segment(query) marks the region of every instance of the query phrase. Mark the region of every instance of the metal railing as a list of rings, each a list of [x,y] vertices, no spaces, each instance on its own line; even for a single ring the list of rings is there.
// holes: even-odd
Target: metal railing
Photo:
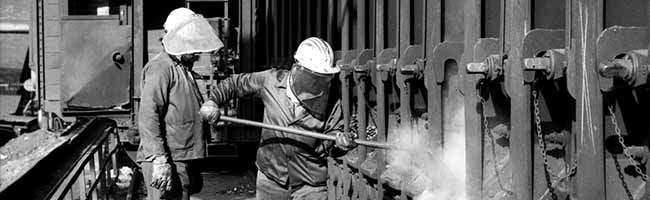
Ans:
[[[72,199],[113,199],[111,196],[111,189],[118,177],[118,167],[117,154],[120,147],[119,138],[114,126],[105,129],[94,143],[86,148],[85,152],[77,163],[73,167],[65,178],[49,199],[63,200]],[[130,190],[132,192],[133,183],[135,179],[131,179]]]

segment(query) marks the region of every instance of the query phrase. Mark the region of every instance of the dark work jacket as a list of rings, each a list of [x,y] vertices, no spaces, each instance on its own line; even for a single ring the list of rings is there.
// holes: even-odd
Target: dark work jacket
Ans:
[[[292,102],[287,95],[287,83],[290,71],[279,69],[271,69],[264,71],[252,73],[237,74],[222,81],[211,90],[211,100],[219,104],[235,97],[240,97],[248,95],[254,95],[262,99],[264,106],[263,123],[333,135],[342,130],[342,113],[340,104],[338,100],[338,95],[330,95],[329,117],[320,121]],[[327,158],[333,144],[333,142],[266,129],[262,129],[262,133],[256,163],[260,172],[276,182],[284,186],[300,186],[306,184],[314,186],[321,186],[326,184],[327,172]],[[294,112],[297,108],[298,112]]]
[[[198,112],[203,100],[190,71],[170,58],[169,54],[162,52],[147,63],[142,72],[142,81],[141,98],[138,116],[138,126],[141,139],[137,155],[137,161],[151,161],[152,155],[163,155],[168,156],[174,161],[200,159],[205,157],[205,135],[203,131],[203,123]]]

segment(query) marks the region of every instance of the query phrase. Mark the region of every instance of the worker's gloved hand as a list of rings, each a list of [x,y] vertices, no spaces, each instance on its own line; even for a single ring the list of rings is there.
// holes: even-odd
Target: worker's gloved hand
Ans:
[[[212,124],[217,122],[220,118],[221,112],[216,103],[210,100],[202,104],[199,113],[204,121],[206,121]]]
[[[354,140],[353,134],[349,133],[339,132],[336,134],[335,147],[336,147],[342,150],[347,151],[351,150],[355,148],[356,148],[357,144]]]
[[[170,164],[164,156],[159,156],[153,161],[152,168],[153,166],[152,175],[152,181],[150,186],[159,190],[164,191],[170,191],[172,186],[172,169]]]

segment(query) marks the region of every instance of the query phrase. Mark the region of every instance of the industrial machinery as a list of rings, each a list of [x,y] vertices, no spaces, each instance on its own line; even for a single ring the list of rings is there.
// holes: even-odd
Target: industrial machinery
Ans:
[[[326,39],[335,49],[336,65],[340,66],[341,95],[345,122],[344,130],[375,144],[397,145],[405,137],[417,138],[424,148],[423,152],[461,163],[450,168],[452,179],[428,176],[434,184],[418,187],[418,177],[410,177],[409,172],[417,172],[425,160],[410,159],[405,171],[395,161],[395,149],[362,145],[341,158],[328,158],[328,199],[354,199],[417,198],[428,192],[441,199],[445,183],[459,189],[465,199],[646,199],[650,193],[648,178],[650,93],[648,49],[650,45],[650,5],[647,0],[514,0],[288,0],[284,1],[262,0],[221,1],[195,0],[154,3],[139,1],[105,1],[106,5],[94,5],[94,1],[58,0],[37,0],[33,8],[31,68],[38,72],[37,100],[44,110],[64,117],[103,116],[115,120],[123,142],[135,137],[140,71],[150,55],[160,51],[159,41],[161,25],[167,13],[176,7],[187,6],[207,17],[221,34],[228,48],[213,55],[204,55],[195,71],[202,76],[201,89],[206,89],[231,73],[244,73],[291,66],[293,51],[303,39],[314,35]],[[259,129],[235,124],[223,121],[211,134],[215,143],[257,142]],[[228,116],[260,121],[262,106],[254,97],[244,97],[229,103]]]

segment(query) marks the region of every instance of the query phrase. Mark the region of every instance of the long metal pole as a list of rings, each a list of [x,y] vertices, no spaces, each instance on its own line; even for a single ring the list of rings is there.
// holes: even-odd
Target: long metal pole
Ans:
[[[315,132],[296,129],[280,126],[262,123],[254,121],[225,116],[221,116],[219,119],[223,121],[240,124],[257,127],[270,129],[298,135],[311,137],[319,139],[328,140],[333,140],[331,141],[337,140],[335,136],[323,134]],[[389,144],[371,141],[361,140],[356,139],[355,142],[360,145],[383,149],[395,149],[395,147]]]

